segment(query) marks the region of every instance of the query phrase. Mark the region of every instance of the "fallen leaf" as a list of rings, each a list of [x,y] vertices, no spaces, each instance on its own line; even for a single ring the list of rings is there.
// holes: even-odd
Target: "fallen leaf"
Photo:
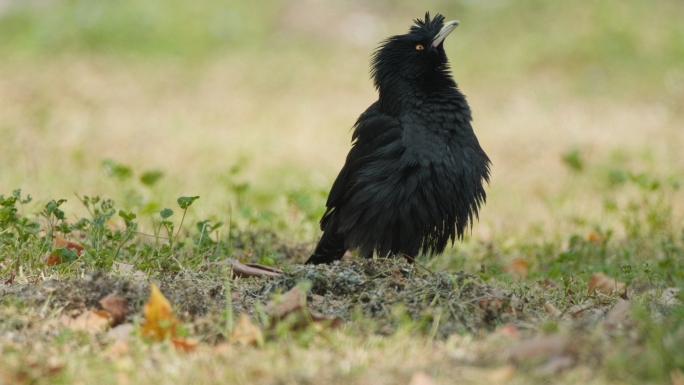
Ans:
[[[63,324],[72,329],[85,331],[93,334],[103,332],[107,329],[110,323],[110,317],[108,312],[104,310],[90,310],[80,314],[77,318],[72,318],[67,316],[63,316],[59,319]]]
[[[130,314],[127,301],[125,299],[112,295],[108,295],[99,301],[99,304],[111,315],[112,319],[112,327],[122,323],[126,316]]]
[[[276,300],[272,300],[267,303],[264,308],[264,312],[272,318],[281,319],[286,315],[294,311],[299,310],[306,306],[306,294],[302,292],[298,286],[295,286]]]
[[[197,340],[186,338],[181,339],[171,339],[171,343],[173,347],[174,347],[176,351],[181,351],[187,353],[192,351],[196,348],[198,344]]]
[[[327,324],[334,329],[339,327],[343,325],[345,321],[340,317],[330,317],[320,313],[310,310],[308,310],[310,318],[314,323],[323,324]]]
[[[601,245],[605,242],[605,237],[593,231],[588,234],[587,239],[588,241],[596,244]]]
[[[264,265],[253,263],[247,263],[243,265],[250,267],[258,269],[275,273],[279,275],[283,273],[283,271],[279,269],[272,267]]]
[[[114,327],[110,329],[107,333],[107,339],[118,341],[119,340],[127,340],[131,337],[135,330],[135,326],[130,323],[125,324],[121,324]]]
[[[497,329],[496,333],[503,336],[513,339],[515,339],[519,337],[519,329],[514,325],[509,323],[498,329]]]
[[[625,287],[625,283],[622,282],[618,282],[602,273],[593,273],[590,278],[588,282],[588,292],[590,293],[595,290],[600,293],[605,294],[610,294],[617,291],[622,291]]]
[[[297,285],[276,300],[272,300],[267,303],[264,308],[264,312],[271,318],[271,327],[273,327],[281,320],[290,314],[296,313],[301,315],[301,319],[296,322],[292,325],[292,329],[299,329],[304,327],[311,322],[318,323],[323,323],[328,322],[332,329],[341,326],[344,322],[342,318],[338,317],[329,317],[323,314],[309,310],[307,306],[307,301],[306,294]]]
[[[54,245],[55,249],[64,247],[68,250],[75,250],[78,255],[80,255],[82,251],[86,250],[79,244],[75,242],[67,240],[58,234],[57,234],[55,238],[55,242]]]
[[[51,254],[47,254],[42,257],[41,256],[41,261],[44,265],[49,266],[53,266],[64,263],[59,255],[52,253]]]
[[[544,308],[549,315],[553,317],[557,318],[561,317],[562,313],[560,310],[559,310],[553,305],[549,303],[545,303],[544,306]]]
[[[13,282],[16,276],[15,272],[13,271],[10,272],[10,277],[5,281],[4,282],[5,285],[11,285]]]
[[[64,248],[68,250],[74,250],[78,256],[85,250],[81,245],[75,242],[67,240],[57,233],[55,237],[54,247],[55,249]],[[53,252],[41,258],[42,262],[47,266],[52,266],[64,263],[64,262],[60,256]]]
[[[607,313],[604,321],[604,325],[609,328],[615,327],[622,323],[626,320],[627,316],[629,313],[630,302],[625,300],[620,299]]]
[[[596,308],[596,304],[592,300],[588,300],[583,303],[574,305],[567,309],[563,315],[563,319],[569,319],[581,317],[587,310],[594,309]]]
[[[168,337],[176,337],[176,319],[172,312],[171,305],[159,290],[156,284],[152,283],[150,297],[144,306],[145,323],[141,327],[140,331],[142,336],[150,338],[156,341],[162,341]]]
[[[543,293],[550,289],[555,288],[559,288],[560,286],[556,282],[552,280],[547,278],[542,281],[537,281],[538,286],[542,289]]]
[[[421,371],[418,371],[413,374],[410,381],[409,385],[433,385],[435,384],[431,377],[425,373]]]
[[[503,300],[499,298],[488,298],[486,299],[482,299],[479,301],[479,305],[482,309],[491,311],[495,312],[499,312],[503,305]]]
[[[515,258],[509,265],[503,268],[503,272],[504,271],[516,277],[522,277],[526,275],[528,271],[528,262],[521,258]]]
[[[495,385],[502,385],[510,381],[515,374],[517,369],[515,365],[509,364],[497,369],[496,369],[489,374],[489,383]]]
[[[555,335],[550,335],[522,341],[510,349],[509,354],[509,359],[513,362],[518,362],[522,360],[533,359],[544,356],[559,355],[565,348],[567,344],[567,340],[561,336]]]
[[[263,343],[263,335],[260,328],[252,323],[246,313],[242,313],[229,339],[231,343],[237,343],[244,346],[249,345],[254,345],[261,346]]]
[[[274,278],[282,274],[282,270],[254,263],[244,264],[234,259],[229,258],[224,261],[210,263],[213,265],[228,265],[232,267],[232,273],[234,277],[260,277],[264,276]]]

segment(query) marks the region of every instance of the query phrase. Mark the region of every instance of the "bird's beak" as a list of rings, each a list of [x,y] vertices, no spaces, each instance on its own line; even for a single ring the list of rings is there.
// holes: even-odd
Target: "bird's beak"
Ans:
[[[440,45],[443,41],[459,24],[459,20],[455,20],[446,23],[435,37],[432,42],[432,46],[436,48]]]

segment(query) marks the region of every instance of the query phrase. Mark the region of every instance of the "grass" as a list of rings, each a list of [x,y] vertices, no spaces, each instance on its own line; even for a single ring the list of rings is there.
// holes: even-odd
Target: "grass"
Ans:
[[[404,1],[373,3],[268,2],[256,7],[221,1],[184,2],[84,1],[56,0],[2,8],[0,20],[0,278],[15,282],[0,287],[0,382],[49,383],[99,382],[360,383],[408,383],[415,372],[424,371],[438,383],[469,381],[475,383],[682,383],[683,305],[664,300],[667,290],[684,286],[684,248],[681,153],[684,92],[684,36],[680,2],[608,1],[580,6],[552,2],[431,2],[428,7],[462,23],[446,44],[455,77],[474,110],[476,133],[494,164],[488,202],[470,236],[439,257],[419,262],[438,275],[410,269],[410,285],[385,272],[371,280],[367,269],[400,272],[407,267],[378,261],[374,268],[345,265],[338,270],[302,270],[298,267],[312,249],[328,189],[347,155],[352,121],[376,98],[367,74],[368,58],[378,40],[403,30],[426,10]],[[97,306],[98,294],[127,293],[138,324],[149,281],[156,281],[175,306],[188,334],[201,341],[195,354],[181,355],[167,345],[133,340],[127,352],[115,352],[112,341],[62,327],[57,317]],[[262,348],[221,345],[238,312],[249,312],[259,324],[257,307],[298,280],[313,280],[315,291],[348,275],[373,283],[352,287],[350,294],[322,292],[324,303],[311,306],[348,318],[342,329],[311,328],[270,334]],[[287,279],[282,281],[228,280],[226,268],[213,264],[229,257],[285,268]],[[613,327],[604,319],[620,298],[586,290],[591,275],[599,272],[627,285],[629,315]],[[439,286],[440,273],[455,279],[467,273],[469,282],[490,295],[499,291],[514,313],[463,297],[463,287]],[[510,359],[525,340],[555,335],[569,342],[552,358]],[[57,251],[67,263],[46,267],[41,260],[52,250],[56,234],[83,244],[86,252]],[[115,265],[128,264],[145,274],[142,281],[118,275]],[[571,358],[571,366],[544,372],[554,357]],[[241,296],[227,311],[226,285]],[[511,271],[515,260],[525,261],[522,275]],[[436,332],[463,324],[469,327],[442,335]],[[506,324],[514,325],[520,336],[506,335]],[[396,297],[398,284],[413,288]]]

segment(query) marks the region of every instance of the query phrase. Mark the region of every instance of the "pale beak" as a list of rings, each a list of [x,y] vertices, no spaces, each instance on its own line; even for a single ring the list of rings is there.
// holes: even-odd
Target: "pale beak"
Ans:
[[[432,42],[432,46],[436,48],[436,47],[440,45],[443,41],[459,24],[459,20],[455,20],[446,23],[435,37]]]

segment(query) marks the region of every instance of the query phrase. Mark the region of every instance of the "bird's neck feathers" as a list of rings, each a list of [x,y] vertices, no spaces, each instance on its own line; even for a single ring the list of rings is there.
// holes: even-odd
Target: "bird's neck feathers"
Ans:
[[[447,96],[457,91],[457,86],[450,73],[448,63],[420,74],[406,74],[395,70],[382,68],[382,63],[375,63],[381,67],[374,70],[374,84],[379,93],[379,100],[380,108],[386,113],[393,115],[397,115],[415,105],[420,104],[437,96]]]

